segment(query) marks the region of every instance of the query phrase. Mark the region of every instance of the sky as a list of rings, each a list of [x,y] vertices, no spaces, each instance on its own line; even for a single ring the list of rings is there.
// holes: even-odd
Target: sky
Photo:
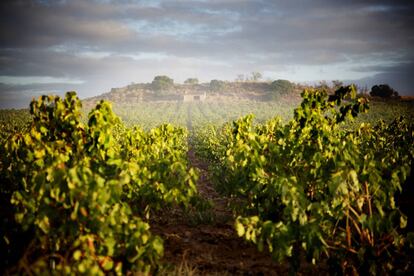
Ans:
[[[97,95],[132,83],[151,82],[155,75],[168,75],[178,84],[191,77],[195,77],[204,83],[212,79],[233,80],[240,74],[248,75],[253,71],[262,73],[264,80],[286,79],[296,82],[314,83],[323,80],[340,80],[370,87],[375,84],[387,83],[403,95],[414,95],[414,1],[298,0],[267,1],[263,0],[158,1],[64,0],[56,1],[38,0],[1,0],[0,5],[0,108],[18,108],[27,107],[32,97],[47,93],[62,94],[66,91],[75,90],[81,98]]]

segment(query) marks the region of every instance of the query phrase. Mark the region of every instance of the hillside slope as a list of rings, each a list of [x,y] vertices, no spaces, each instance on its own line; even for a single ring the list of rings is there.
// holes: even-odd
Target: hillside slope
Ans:
[[[200,100],[210,102],[231,100],[239,100],[241,99],[257,101],[269,101],[274,93],[270,82],[225,82],[223,86],[218,89],[212,89],[209,83],[186,85],[188,84],[176,84],[167,90],[155,91],[150,83],[131,84],[127,86],[119,88],[112,88],[109,92],[93,97],[82,100],[86,106],[93,105],[97,102],[103,99],[111,101],[115,105],[132,104],[141,102],[164,101],[196,101]],[[299,98],[299,90],[296,90],[291,96],[295,98]],[[197,95],[205,95],[205,98],[197,98]],[[195,97],[186,97],[190,95]]]

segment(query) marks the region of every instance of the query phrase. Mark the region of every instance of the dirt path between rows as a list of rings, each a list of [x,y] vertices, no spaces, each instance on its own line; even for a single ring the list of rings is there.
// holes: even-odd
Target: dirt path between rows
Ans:
[[[242,239],[238,237],[233,227],[234,220],[231,212],[227,205],[227,199],[221,196],[216,192],[210,179],[207,164],[195,156],[194,152],[191,149],[188,156],[192,166],[198,168],[200,172],[200,178],[197,184],[200,195],[204,198],[209,200],[213,203],[212,212],[213,219],[211,223],[192,223],[180,212],[170,215],[162,221],[152,226],[152,231],[161,236],[164,240],[165,254],[163,260],[163,264],[170,264],[177,267],[185,265],[197,275],[288,275],[288,265],[281,265],[276,263],[270,256],[269,252],[259,252],[255,245],[246,242]],[[305,268],[305,274],[311,274],[312,267]]]

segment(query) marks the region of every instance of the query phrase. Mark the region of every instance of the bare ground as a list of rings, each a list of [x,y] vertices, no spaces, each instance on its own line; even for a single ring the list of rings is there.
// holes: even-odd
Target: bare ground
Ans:
[[[227,205],[229,200],[221,196],[216,192],[210,179],[207,164],[195,156],[194,152],[190,150],[189,157],[192,166],[200,169],[200,178],[197,184],[200,193],[203,198],[210,200],[212,204],[212,221],[208,223],[204,222],[196,223],[190,221],[188,216],[179,211],[171,213],[152,225],[152,231],[161,236],[164,240],[165,253],[162,263],[175,267],[186,266],[194,270],[196,274],[207,275],[286,275],[289,271],[289,264],[279,264],[273,260],[268,252],[259,252],[254,244],[248,243],[237,236],[233,226],[234,220],[231,212]],[[304,263],[300,274],[312,274],[316,272],[314,267]]]

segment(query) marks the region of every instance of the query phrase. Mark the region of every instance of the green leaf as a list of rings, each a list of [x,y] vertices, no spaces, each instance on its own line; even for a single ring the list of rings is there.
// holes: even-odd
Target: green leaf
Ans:
[[[242,223],[238,220],[237,221],[236,219],[235,224],[236,231],[239,237],[243,236],[245,233],[245,229]]]
[[[407,224],[407,216],[403,215],[401,215],[400,218],[400,228],[406,228]]]
[[[77,261],[80,260],[81,256],[82,256],[82,252],[79,250],[75,250],[73,254],[73,258]]]

